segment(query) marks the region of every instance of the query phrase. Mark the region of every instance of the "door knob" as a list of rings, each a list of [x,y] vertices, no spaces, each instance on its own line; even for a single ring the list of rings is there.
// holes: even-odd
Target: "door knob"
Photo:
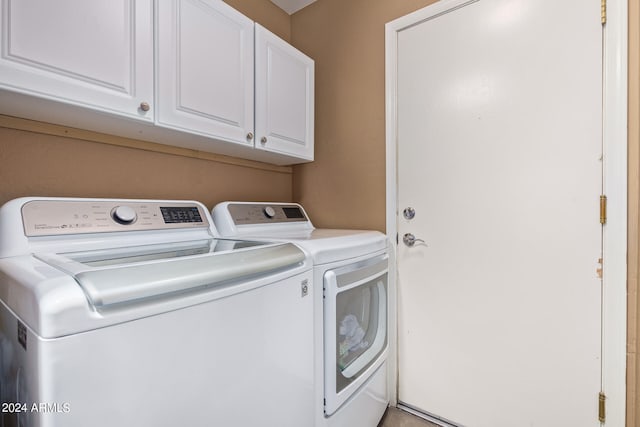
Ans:
[[[403,236],[403,241],[405,245],[409,247],[414,247],[415,243],[420,242],[425,243],[425,241],[421,239],[416,238],[412,233],[405,233]]]

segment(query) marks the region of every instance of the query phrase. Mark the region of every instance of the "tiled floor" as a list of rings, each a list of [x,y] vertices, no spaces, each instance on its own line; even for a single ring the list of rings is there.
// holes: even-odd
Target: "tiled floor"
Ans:
[[[437,425],[429,422],[418,417],[401,410],[389,406],[381,422],[378,427],[438,427]]]

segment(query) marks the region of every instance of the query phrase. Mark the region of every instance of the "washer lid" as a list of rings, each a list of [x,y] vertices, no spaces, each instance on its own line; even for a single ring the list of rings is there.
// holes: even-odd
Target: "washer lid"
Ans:
[[[299,266],[305,259],[305,253],[292,244],[211,239],[202,241],[195,241],[156,245],[148,245],[125,248],[56,254],[50,253],[34,254],[35,257],[73,276],[86,295],[90,303],[98,309],[117,304],[134,303],[153,298],[166,297],[238,282],[244,278],[254,278]]]

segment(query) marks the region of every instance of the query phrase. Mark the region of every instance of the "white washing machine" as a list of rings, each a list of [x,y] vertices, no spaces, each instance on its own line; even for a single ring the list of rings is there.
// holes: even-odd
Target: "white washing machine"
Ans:
[[[316,325],[315,341],[316,363],[316,427],[376,427],[389,403],[389,392],[387,384],[388,324],[388,257],[386,236],[376,231],[315,229],[302,207],[298,204],[268,203],[226,202],[217,205],[211,213],[219,233],[226,237],[287,241],[297,244],[311,255],[314,265],[314,284],[318,287],[322,284],[324,294],[316,293],[314,302]]]
[[[25,198],[11,201],[0,208],[0,357],[1,425],[25,427],[126,427],[175,426],[300,427],[313,425],[315,400],[314,329],[312,264],[306,254],[293,244],[218,239],[207,209],[198,202],[133,200]]]

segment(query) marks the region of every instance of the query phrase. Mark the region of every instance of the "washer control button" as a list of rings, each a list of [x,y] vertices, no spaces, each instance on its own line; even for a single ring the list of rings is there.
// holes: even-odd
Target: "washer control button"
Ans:
[[[136,211],[132,208],[128,206],[117,206],[112,212],[112,216],[115,221],[121,224],[130,224],[134,222],[137,218]]]
[[[266,206],[263,211],[266,217],[270,218],[274,218],[276,214],[276,212],[274,208],[270,206]]]

